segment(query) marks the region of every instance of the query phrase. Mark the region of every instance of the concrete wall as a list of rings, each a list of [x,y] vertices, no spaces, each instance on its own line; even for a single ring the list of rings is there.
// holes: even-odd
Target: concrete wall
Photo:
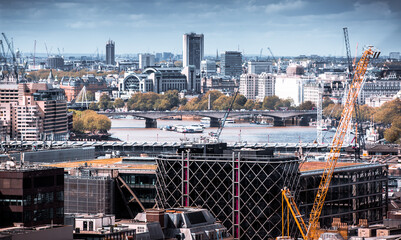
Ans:
[[[40,151],[26,152],[24,154],[24,161],[33,163],[34,162],[44,162],[48,163],[57,162],[74,161],[87,160],[91,160],[95,159],[95,147],[85,147],[83,148],[57,149]],[[18,161],[20,160],[20,154],[11,155]]]

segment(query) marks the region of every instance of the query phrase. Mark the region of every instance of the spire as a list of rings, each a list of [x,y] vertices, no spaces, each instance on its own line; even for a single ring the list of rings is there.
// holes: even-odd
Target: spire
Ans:
[[[220,59],[219,58],[218,49],[216,49],[216,60]]]
[[[50,69],[49,75],[47,81],[49,83],[53,83],[54,79],[53,72],[52,74],[52,69]]]

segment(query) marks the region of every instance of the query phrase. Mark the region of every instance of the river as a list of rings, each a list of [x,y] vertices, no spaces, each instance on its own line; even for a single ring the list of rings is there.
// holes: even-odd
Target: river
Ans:
[[[225,127],[222,132],[220,139],[226,142],[234,142],[245,141],[249,143],[312,143],[316,138],[316,127],[302,127],[298,126],[282,127],[269,127],[265,125],[259,125],[247,123],[226,123]],[[216,132],[217,128],[210,128],[207,124],[203,133],[199,133],[185,134],[176,132],[159,130],[159,128],[147,129],[145,127],[145,120],[129,119],[111,119],[112,123],[110,132],[112,136],[123,141],[132,142],[179,142],[180,139],[187,138],[191,139],[200,137],[201,136],[208,136],[208,132]],[[180,121],[176,120],[159,120],[157,122],[159,127],[170,125],[186,125],[199,124],[201,121],[193,120],[184,120]],[[323,132],[324,139],[324,143],[332,142],[333,132]]]

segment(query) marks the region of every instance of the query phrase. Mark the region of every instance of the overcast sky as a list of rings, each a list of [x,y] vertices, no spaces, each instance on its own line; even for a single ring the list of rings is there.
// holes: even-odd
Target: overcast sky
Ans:
[[[33,52],[35,39],[37,43],[37,52],[45,53],[44,41],[54,54],[58,47],[66,53],[95,53],[98,47],[100,53],[105,53],[105,42],[110,38],[116,42],[116,53],[165,52],[182,53],[182,35],[187,32],[203,33],[205,37],[205,54],[216,55],[216,48],[220,52],[239,49],[247,54],[259,54],[262,47],[264,56],[268,55],[267,46],[278,56],[296,56],[301,54],[338,55],[346,55],[342,27],[348,27],[352,54],[354,54],[358,43],[360,53],[362,46],[370,44],[380,49],[385,56],[392,51],[401,51],[401,1],[397,0],[378,1],[374,0],[209,0],[109,0],[105,1],[97,0],[0,0],[0,31],[13,38],[15,47],[20,49],[25,53]]]

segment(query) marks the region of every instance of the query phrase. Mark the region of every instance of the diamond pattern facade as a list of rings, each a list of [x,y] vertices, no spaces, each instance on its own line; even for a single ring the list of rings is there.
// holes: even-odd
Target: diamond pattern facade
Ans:
[[[293,191],[297,191],[299,178],[298,161],[292,157],[279,158],[275,157],[251,157],[235,153],[231,155],[208,156],[200,156],[187,153],[180,155],[165,155],[158,158],[157,185],[157,201],[159,206],[167,208],[182,206],[199,206],[209,209],[229,230],[235,239],[261,239],[274,238],[281,235],[281,189],[285,186],[291,186]]]

